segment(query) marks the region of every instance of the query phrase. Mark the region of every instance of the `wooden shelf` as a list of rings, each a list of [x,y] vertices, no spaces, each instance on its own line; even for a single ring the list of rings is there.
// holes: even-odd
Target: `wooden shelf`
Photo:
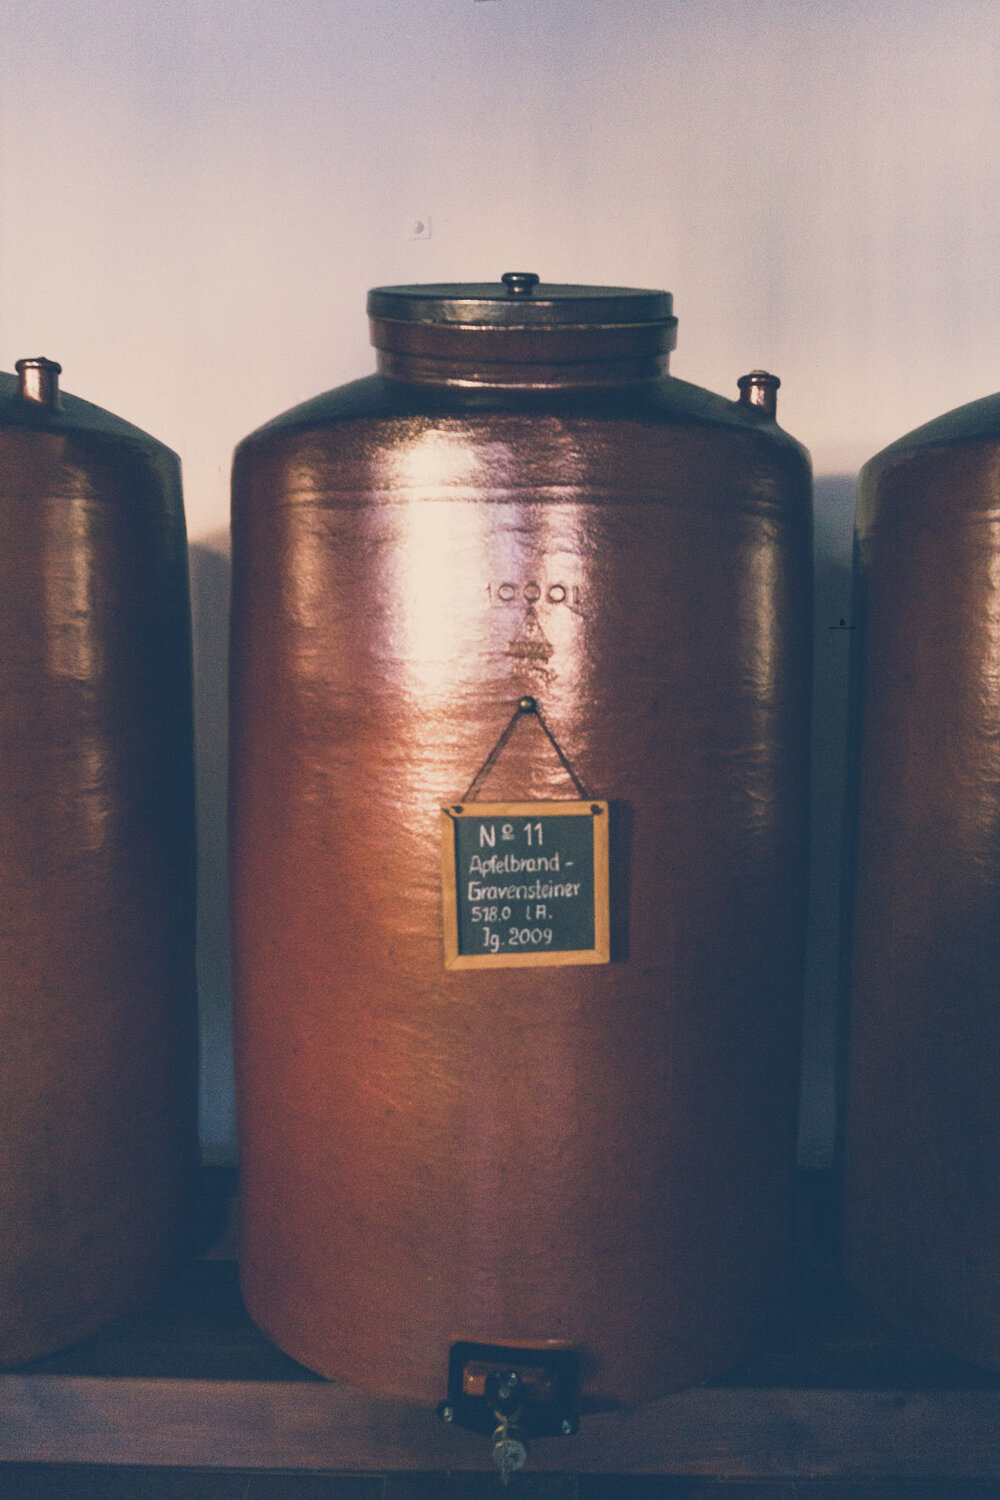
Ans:
[[[322,1381],[279,1352],[252,1324],[240,1299],[233,1261],[206,1257],[192,1263],[145,1309],[66,1351],[0,1377],[0,1461],[386,1472],[490,1469],[488,1446],[482,1437],[443,1426],[426,1407],[371,1397],[342,1383]],[[942,1357],[896,1335],[863,1309],[839,1283],[833,1262],[830,1189],[821,1175],[803,1178],[795,1291],[790,1316],[751,1360],[715,1383],[630,1409],[586,1416],[577,1437],[532,1442],[530,1468],[535,1472],[693,1475],[738,1478],[1000,1478],[1000,1377]]]

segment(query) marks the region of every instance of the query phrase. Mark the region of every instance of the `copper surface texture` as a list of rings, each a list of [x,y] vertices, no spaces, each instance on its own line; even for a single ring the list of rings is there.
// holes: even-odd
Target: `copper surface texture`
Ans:
[[[193,821],[189,614],[179,466],[174,455],[137,429],[72,396],[58,397],[52,361],[23,361],[16,379],[0,374],[0,902],[0,1364],[11,1365],[71,1343],[139,1301],[155,1284],[187,1235],[188,1182],[196,1151],[193,941]]]
[[[784,1295],[794,1137],[805,872],[811,544],[809,459],[764,413],[672,379],[650,367],[645,327],[625,359],[621,326],[532,328],[544,344],[532,365],[516,339],[492,361],[487,327],[473,328],[480,366],[437,348],[430,319],[408,366],[397,330],[384,372],[308,402],[244,440],[234,461],[231,830],[238,1090],[244,1213],[243,1286],[252,1315],[283,1348],[312,1368],[385,1394],[439,1401],[454,1339],[576,1349],[590,1402],[636,1401],[711,1376],[742,1356]],[[524,695],[532,695],[579,780],[610,805],[611,964],[448,971],[444,966],[439,809],[461,799]],[[478,792],[487,803],[571,799],[579,795],[537,719],[526,716]]]
[[[862,473],[857,512],[854,715],[856,865],[845,1201],[847,1269],[855,1285],[887,1318],[967,1359],[1000,1368],[1000,1085],[1000,458],[1000,396],[992,396],[927,425],[871,460]]]

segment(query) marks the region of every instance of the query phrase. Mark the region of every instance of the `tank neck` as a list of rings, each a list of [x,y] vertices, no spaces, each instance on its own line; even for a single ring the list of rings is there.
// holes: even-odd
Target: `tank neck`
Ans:
[[[441,387],[514,390],[538,390],[626,387],[660,379],[669,372],[669,351],[646,351],[586,358],[559,358],[557,351],[481,350],[468,349],[466,358],[413,350],[387,349],[378,348],[375,362],[380,375],[402,383]],[[495,334],[490,342],[495,346]]]

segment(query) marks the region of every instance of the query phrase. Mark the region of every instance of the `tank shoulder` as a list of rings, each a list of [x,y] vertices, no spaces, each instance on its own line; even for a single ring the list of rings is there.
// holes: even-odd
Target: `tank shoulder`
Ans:
[[[809,456],[804,446],[758,408],[738,400],[733,400],[673,376],[668,376],[643,391],[640,400],[632,400],[630,413],[640,417],[645,414],[660,420],[674,420],[683,424],[715,426],[742,430],[798,453],[808,462]]]
[[[176,454],[158,439],[136,426],[92,403],[64,392],[60,392],[60,404],[56,410],[21,398],[18,393],[19,381],[15,375],[0,371],[0,427],[18,427],[54,433],[75,433],[86,432],[149,449],[156,448],[176,459]]]
[[[316,396],[284,412],[251,433],[243,442],[252,443],[267,436],[321,427],[338,422],[365,419],[390,419],[394,417],[458,417],[472,414],[529,411],[540,416],[600,415],[615,419],[736,428],[809,458],[803,446],[758,409],[670,376],[635,387],[616,389],[529,391],[412,386],[374,374]]]
[[[1000,439],[1000,392],[961,406],[916,428],[877,453],[864,465],[865,471],[925,447],[978,440]]]
[[[371,375],[327,391],[298,404],[273,418],[249,434],[243,441],[250,442],[274,434],[325,426],[330,423],[369,418],[377,419],[415,412],[414,387],[404,387],[376,375]]]

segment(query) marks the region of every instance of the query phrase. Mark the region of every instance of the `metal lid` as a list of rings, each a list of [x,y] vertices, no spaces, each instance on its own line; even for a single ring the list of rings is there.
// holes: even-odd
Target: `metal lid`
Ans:
[[[542,283],[533,272],[507,272],[497,283],[464,283],[378,287],[368,293],[367,312],[372,319],[426,324],[513,328],[662,325],[674,323],[671,293],[631,288],[552,284]]]

